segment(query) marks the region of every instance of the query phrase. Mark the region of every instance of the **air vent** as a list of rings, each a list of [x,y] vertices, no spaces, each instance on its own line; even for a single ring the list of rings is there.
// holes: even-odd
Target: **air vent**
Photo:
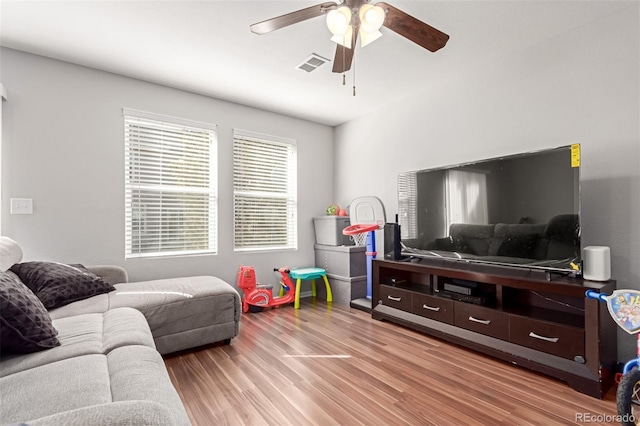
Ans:
[[[314,53],[312,53],[307,59],[296,67],[296,69],[304,71],[308,73],[312,72],[325,63],[330,61],[328,59]]]

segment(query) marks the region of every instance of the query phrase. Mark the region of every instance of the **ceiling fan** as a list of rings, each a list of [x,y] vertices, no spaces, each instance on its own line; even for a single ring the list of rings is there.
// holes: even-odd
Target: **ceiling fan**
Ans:
[[[410,15],[384,2],[379,2],[374,5],[370,4],[370,0],[344,0],[339,3],[332,1],[326,2],[299,10],[254,24],[250,26],[252,32],[261,35],[313,18],[327,14],[327,24],[333,35],[332,40],[338,44],[336,52],[332,71],[336,73],[343,73],[351,68],[356,42],[359,34],[363,46],[378,38],[383,34],[378,31],[383,26],[414,42],[429,51],[434,52],[444,47],[449,39],[448,35]]]

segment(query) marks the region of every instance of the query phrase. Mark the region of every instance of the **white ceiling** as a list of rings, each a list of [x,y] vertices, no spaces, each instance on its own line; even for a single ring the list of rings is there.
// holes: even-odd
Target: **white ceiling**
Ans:
[[[345,122],[435,84],[456,74],[470,72],[496,59],[529,47],[630,6],[631,1],[418,1],[386,0],[391,4],[448,34],[450,39],[446,47],[433,54],[383,27],[384,36],[365,48],[357,48],[355,58],[357,96],[352,96],[353,71],[347,74],[347,86],[342,86],[342,76],[331,72],[331,61],[310,74],[294,68],[313,53],[333,60],[335,49],[322,16],[259,37],[249,31],[250,24],[320,3],[323,0],[253,1],[12,1],[0,0],[0,42],[3,46],[132,77],[333,126]]]

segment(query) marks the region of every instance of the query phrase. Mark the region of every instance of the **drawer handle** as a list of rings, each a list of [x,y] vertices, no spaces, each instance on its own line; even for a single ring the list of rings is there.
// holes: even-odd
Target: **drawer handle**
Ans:
[[[530,332],[529,334],[529,338],[530,337],[546,341],[553,343],[557,343],[559,339],[558,337],[549,337],[541,336],[533,332]]]
[[[389,300],[397,302],[399,302],[403,299],[401,297],[397,297],[387,296]]]
[[[469,321],[470,321],[486,325],[489,325],[491,321],[489,320],[485,320],[474,318],[473,316],[469,316]]]
[[[438,311],[442,308],[439,307],[435,307],[429,306],[425,304],[423,304],[423,308],[428,310],[437,312]]]

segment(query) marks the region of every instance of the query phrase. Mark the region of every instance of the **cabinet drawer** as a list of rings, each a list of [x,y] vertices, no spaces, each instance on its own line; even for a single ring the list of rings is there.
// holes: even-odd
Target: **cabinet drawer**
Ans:
[[[531,318],[512,315],[510,319],[510,341],[517,344],[572,360],[577,356],[584,357],[585,347],[584,341],[585,337],[584,330],[579,328],[562,325],[549,322],[536,320]]]
[[[494,337],[504,340],[509,340],[509,317],[506,313],[489,308],[484,307],[463,302],[454,302],[454,325],[473,331]]]
[[[425,317],[450,324],[453,324],[453,301],[420,293],[414,293],[412,296],[412,313]]]
[[[392,307],[405,311],[409,312],[411,309],[411,300],[412,292],[407,290],[385,285],[381,285],[379,290],[380,298],[380,303]]]

